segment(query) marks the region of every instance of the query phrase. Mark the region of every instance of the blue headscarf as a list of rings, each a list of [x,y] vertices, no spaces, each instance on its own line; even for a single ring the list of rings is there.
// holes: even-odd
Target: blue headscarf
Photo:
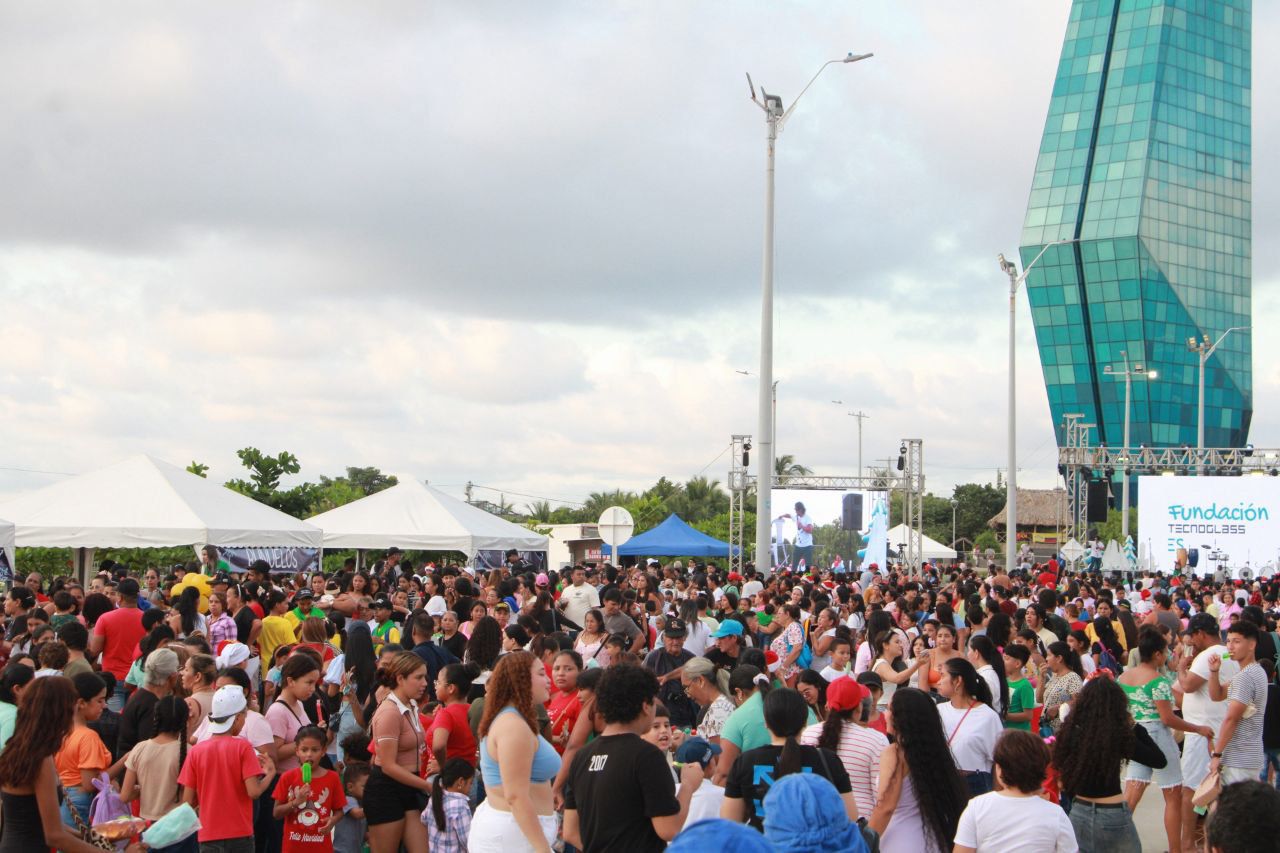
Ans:
[[[867,853],[867,848],[858,825],[848,819],[845,805],[833,784],[825,778],[813,773],[795,773],[784,777],[773,784],[764,798],[764,836],[778,850],[785,850],[789,853]]]
[[[703,820],[685,828],[667,847],[667,853],[702,853],[712,850],[722,853],[774,853],[774,849],[759,832],[749,826],[718,818]]]

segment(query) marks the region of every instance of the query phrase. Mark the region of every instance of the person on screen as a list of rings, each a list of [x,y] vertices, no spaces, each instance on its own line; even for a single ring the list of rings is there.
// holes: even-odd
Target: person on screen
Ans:
[[[794,506],[795,514],[794,518],[797,528],[794,543],[793,564],[799,566],[802,562],[806,567],[813,565],[813,533],[814,525],[806,510],[805,505],[801,502],[797,501]],[[782,517],[791,518],[790,513]]]

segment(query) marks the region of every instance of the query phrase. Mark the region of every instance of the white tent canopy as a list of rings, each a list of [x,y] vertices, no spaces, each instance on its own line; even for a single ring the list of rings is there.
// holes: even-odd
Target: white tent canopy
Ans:
[[[0,518],[0,548],[5,554],[11,569],[15,567],[15,525],[11,522]]]
[[[457,551],[472,557],[480,550],[511,549],[545,551],[549,545],[547,537],[498,517],[416,480],[404,479],[397,485],[308,519],[310,523],[322,529],[324,546],[331,549],[348,548],[370,549],[394,546],[416,550]]]
[[[922,557],[927,560],[956,560],[958,555],[956,551],[921,533],[921,539]],[[899,524],[888,531],[887,541],[890,548],[897,552],[899,544],[908,541],[909,529],[906,524]],[[0,513],[4,509],[0,507]]]
[[[320,529],[172,464],[141,454],[114,465],[42,488],[0,505],[0,518],[9,518],[16,526],[16,545],[25,546],[88,548],[105,547],[167,547],[204,543],[220,545],[321,547]]]

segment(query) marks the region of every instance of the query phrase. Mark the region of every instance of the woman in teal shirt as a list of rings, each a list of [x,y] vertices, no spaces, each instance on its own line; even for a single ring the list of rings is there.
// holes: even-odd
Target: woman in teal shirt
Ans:
[[[17,706],[24,688],[34,679],[34,669],[24,664],[17,663],[6,666],[0,676],[0,750],[13,734],[17,713]]]

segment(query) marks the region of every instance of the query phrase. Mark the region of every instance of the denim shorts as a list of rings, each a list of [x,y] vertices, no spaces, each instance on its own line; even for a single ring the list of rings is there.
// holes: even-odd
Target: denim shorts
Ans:
[[[1207,741],[1201,734],[1189,732],[1184,734],[1183,746],[1181,760],[1182,786],[1194,789],[1207,777],[1211,761],[1210,751]]]
[[[1181,786],[1183,781],[1179,751],[1169,728],[1160,720],[1139,722],[1141,726],[1146,729],[1152,739],[1166,757],[1166,767],[1159,769],[1154,769],[1133,761],[1129,761],[1124,780],[1146,783],[1154,781],[1162,790]]]
[[[1141,853],[1142,845],[1130,811],[1125,803],[1098,805],[1085,800],[1075,799],[1072,803],[1069,819],[1075,834],[1080,853]]]

